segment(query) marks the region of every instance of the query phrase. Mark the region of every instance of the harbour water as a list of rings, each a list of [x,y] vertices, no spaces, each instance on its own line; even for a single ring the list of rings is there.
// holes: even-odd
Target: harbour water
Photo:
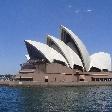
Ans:
[[[0,87],[0,112],[112,112],[112,86],[96,86],[86,87],[88,86],[82,87],[7,87],[3,86],[5,87]]]

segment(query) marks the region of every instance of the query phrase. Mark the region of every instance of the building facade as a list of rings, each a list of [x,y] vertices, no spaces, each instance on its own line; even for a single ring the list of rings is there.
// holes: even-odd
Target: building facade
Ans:
[[[28,52],[28,55],[26,55],[27,59],[28,59],[26,63],[22,64],[21,65],[21,69],[18,74],[15,78],[16,81],[33,81],[42,83],[46,82],[53,83],[70,83],[84,81],[84,82],[107,81],[112,81],[112,71],[111,73],[112,67],[111,58],[110,54],[102,52],[96,53],[92,55],[89,55],[89,53],[83,42],[70,30],[67,28],[61,25],[61,37],[62,38],[58,39],[53,36],[48,35],[46,44],[30,40],[25,40],[25,44]]]

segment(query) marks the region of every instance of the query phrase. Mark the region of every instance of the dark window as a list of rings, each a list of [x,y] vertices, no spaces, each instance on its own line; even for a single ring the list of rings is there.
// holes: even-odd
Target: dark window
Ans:
[[[93,77],[90,78],[92,79],[90,80],[95,81],[95,78]]]
[[[108,72],[108,69],[104,69],[101,71],[105,72]]]
[[[99,81],[99,78],[96,78],[96,81]]]
[[[83,71],[83,68],[82,67],[78,65],[74,65],[74,69],[76,69],[82,71]]]
[[[58,63],[65,66],[67,65],[63,62],[58,60],[54,60],[54,63]]]
[[[45,82],[48,82],[48,79],[45,79]]]
[[[108,79],[106,78],[104,78],[104,81],[108,81]]]
[[[80,81],[84,81],[84,79],[80,79]]]
[[[73,75],[71,74],[64,74],[67,75]]]
[[[21,77],[15,80],[24,81],[33,81],[33,78],[26,78],[28,77],[24,78],[23,78],[20,76]]]
[[[100,69],[95,67],[91,67],[90,70],[90,72],[101,72],[101,70]]]
[[[104,78],[100,78],[100,81],[104,81]]]

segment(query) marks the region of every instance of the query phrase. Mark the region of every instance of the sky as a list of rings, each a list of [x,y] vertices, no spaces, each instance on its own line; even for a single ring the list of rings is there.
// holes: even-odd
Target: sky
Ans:
[[[7,73],[15,74],[19,71],[20,67],[20,64],[26,62],[25,54],[27,54],[27,51],[24,44],[24,40],[35,40],[44,43],[46,42],[46,36],[49,34],[54,36],[58,38],[60,38],[60,25],[64,25],[70,29],[82,40],[91,56],[91,54],[102,51],[103,52],[107,52],[111,54],[112,54],[112,0],[0,0],[0,74],[9,74]]]

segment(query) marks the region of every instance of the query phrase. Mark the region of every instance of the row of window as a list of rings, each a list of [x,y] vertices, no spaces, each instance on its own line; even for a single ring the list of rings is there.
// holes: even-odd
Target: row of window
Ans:
[[[91,77],[91,80],[94,81],[112,81],[112,78],[95,78]]]

